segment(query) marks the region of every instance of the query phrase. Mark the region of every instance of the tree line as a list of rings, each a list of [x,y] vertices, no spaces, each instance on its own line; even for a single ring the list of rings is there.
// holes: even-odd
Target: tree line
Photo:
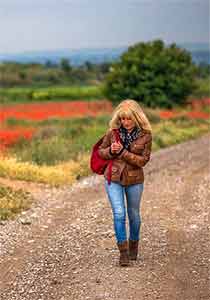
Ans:
[[[43,87],[55,85],[93,85],[101,83],[104,79],[105,75],[109,70],[111,63],[105,62],[100,64],[96,64],[86,61],[83,65],[77,66],[73,66],[70,60],[66,58],[61,58],[60,62],[56,64],[49,60],[45,64],[37,63],[31,63],[5,62],[0,65],[0,88],[8,87],[27,86],[31,86]]]

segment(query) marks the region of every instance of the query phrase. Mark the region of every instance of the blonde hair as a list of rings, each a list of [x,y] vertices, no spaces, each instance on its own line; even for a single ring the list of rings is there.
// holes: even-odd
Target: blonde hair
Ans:
[[[112,118],[109,123],[110,130],[111,129],[115,129],[120,127],[121,125],[120,118],[125,117],[131,118],[135,123],[137,127],[152,132],[152,128],[149,121],[143,111],[139,104],[134,100],[130,99],[126,99],[121,102],[115,109],[113,113]]]

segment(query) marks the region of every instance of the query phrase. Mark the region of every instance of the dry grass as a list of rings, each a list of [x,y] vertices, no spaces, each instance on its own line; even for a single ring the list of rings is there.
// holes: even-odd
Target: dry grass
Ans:
[[[21,189],[17,190],[13,190],[12,188],[0,185],[0,220],[5,220],[14,216],[18,213],[29,208],[32,202],[32,199],[29,193],[24,191]]]

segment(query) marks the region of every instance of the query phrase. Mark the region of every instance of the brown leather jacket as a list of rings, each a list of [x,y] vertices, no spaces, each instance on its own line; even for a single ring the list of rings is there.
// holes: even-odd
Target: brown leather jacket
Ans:
[[[111,143],[115,141],[115,135],[112,130],[108,130],[105,135],[102,143],[99,148],[99,154],[102,158],[107,159],[113,159],[113,164],[112,168],[111,181],[118,182],[125,186],[138,183],[144,183],[144,175],[143,168],[150,159],[151,150],[152,146],[152,135],[150,131],[144,130],[142,129],[137,139],[133,141],[130,145],[130,150],[124,149],[120,155],[116,154],[111,154],[110,149]],[[108,166],[104,173],[105,178],[108,179]]]

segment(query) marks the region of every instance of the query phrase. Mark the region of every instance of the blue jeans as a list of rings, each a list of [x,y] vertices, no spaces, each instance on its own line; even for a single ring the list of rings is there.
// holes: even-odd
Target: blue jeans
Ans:
[[[105,178],[105,187],[112,209],[114,224],[115,236],[118,243],[121,243],[127,240],[126,227],[126,210],[124,198],[124,194],[126,195],[127,205],[127,210],[129,222],[129,239],[134,240],[140,240],[140,228],[141,224],[140,211],[140,202],[144,186],[144,183],[140,183],[132,185],[127,186],[123,186],[119,183],[115,182],[110,182],[110,186]]]

